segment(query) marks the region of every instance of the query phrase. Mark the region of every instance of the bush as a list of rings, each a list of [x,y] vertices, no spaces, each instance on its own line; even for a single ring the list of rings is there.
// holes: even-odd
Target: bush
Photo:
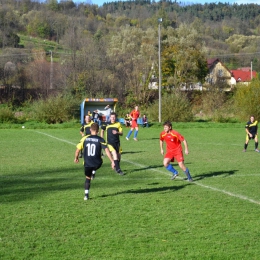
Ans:
[[[70,120],[74,118],[75,112],[79,111],[79,103],[73,98],[68,96],[58,95],[57,96],[53,96],[49,98],[46,100],[40,100],[33,103],[33,111],[34,109],[33,116],[34,120],[36,120],[40,122],[45,122],[49,124],[61,123],[69,121]]]
[[[5,123],[9,122],[10,123],[14,123],[16,119],[15,118],[13,111],[8,107],[0,107],[0,121],[1,123]]]
[[[252,115],[259,119],[260,117],[260,80],[258,79],[254,79],[250,84],[249,86],[243,85],[238,86],[235,95],[235,106],[237,113],[240,119],[244,120],[248,120],[251,114]]]
[[[175,90],[170,94],[166,93],[162,96],[161,105],[161,118],[163,122],[167,120],[174,122],[186,122],[193,121],[193,116],[192,111],[189,100],[188,99],[185,93],[179,90]],[[148,115],[149,121],[157,121],[158,123],[158,117],[159,105],[157,101],[155,104],[151,106],[148,110]]]

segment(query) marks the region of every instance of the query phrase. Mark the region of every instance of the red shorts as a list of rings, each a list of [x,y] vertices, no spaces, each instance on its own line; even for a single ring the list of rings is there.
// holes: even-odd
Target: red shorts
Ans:
[[[164,157],[164,158],[168,158],[171,159],[171,163],[172,161],[173,163],[175,158],[177,162],[183,162],[184,160],[183,153],[182,151],[178,151],[176,152],[167,152]]]
[[[133,128],[138,127],[137,120],[133,119],[132,120],[132,126],[131,127]]]

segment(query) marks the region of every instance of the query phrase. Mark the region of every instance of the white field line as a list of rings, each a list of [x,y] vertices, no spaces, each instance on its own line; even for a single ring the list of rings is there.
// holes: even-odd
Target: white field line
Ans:
[[[218,146],[222,146],[227,145],[224,143],[196,143],[196,145],[207,145],[205,146],[211,145]],[[243,142],[241,146],[241,144],[228,144],[230,146],[239,146],[243,148]]]
[[[57,140],[70,144],[74,145],[76,149],[76,144],[71,142],[64,139],[58,138],[56,137],[43,132],[38,131],[34,131],[40,134],[42,134]]]
[[[195,184],[204,188],[219,192],[226,194],[226,195],[241,199],[242,200],[248,201],[252,203],[260,205],[260,201],[254,200],[245,196],[229,192],[228,191],[216,188],[206,185],[204,185],[196,181],[191,184]],[[58,138],[54,136],[38,131],[34,131],[40,134],[42,134],[60,141],[76,146],[76,144],[64,139]],[[145,168],[149,168],[149,166],[144,165],[133,162],[128,160],[122,159],[122,161],[132,164],[136,166]],[[149,170],[160,173],[165,174],[169,176],[170,175],[166,172],[151,168]]]

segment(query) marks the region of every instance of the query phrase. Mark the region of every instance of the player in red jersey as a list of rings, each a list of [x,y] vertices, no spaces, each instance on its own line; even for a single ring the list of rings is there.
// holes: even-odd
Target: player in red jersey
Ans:
[[[187,141],[185,139],[181,134],[174,130],[172,130],[172,126],[171,122],[167,121],[166,121],[163,126],[164,126],[164,131],[160,133],[160,146],[161,154],[164,155],[163,142],[167,143],[166,144],[166,153],[164,157],[163,163],[167,170],[171,172],[173,175],[171,179],[173,180],[178,176],[178,172],[175,168],[174,170],[173,166],[169,163],[174,161],[175,158],[179,165],[179,166],[184,172],[188,179],[188,181],[192,182],[193,181],[188,168],[185,166],[182,148],[182,143],[184,144],[185,152],[185,154],[189,154]]]
[[[132,122],[131,128],[128,133],[126,137],[126,138],[128,141],[133,131],[133,129],[135,129],[134,136],[134,140],[137,141],[137,136],[139,128],[137,122],[137,120],[140,116],[140,112],[137,105],[136,107],[135,105],[135,109],[130,113],[130,115]]]

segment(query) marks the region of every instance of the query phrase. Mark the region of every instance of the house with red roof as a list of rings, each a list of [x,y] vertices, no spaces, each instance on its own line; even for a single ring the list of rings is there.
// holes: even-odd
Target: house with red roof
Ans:
[[[232,79],[232,72],[217,58],[213,58],[215,59],[209,59],[207,60],[207,64],[209,72],[207,76],[206,75],[205,83],[209,85],[226,84],[230,86],[234,85],[233,84]]]
[[[233,78],[236,80],[236,83],[242,83],[248,85],[251,81],[252,79],[257,77],[257,72],[247,68],[240,68],[236,70],[231,70]]]

